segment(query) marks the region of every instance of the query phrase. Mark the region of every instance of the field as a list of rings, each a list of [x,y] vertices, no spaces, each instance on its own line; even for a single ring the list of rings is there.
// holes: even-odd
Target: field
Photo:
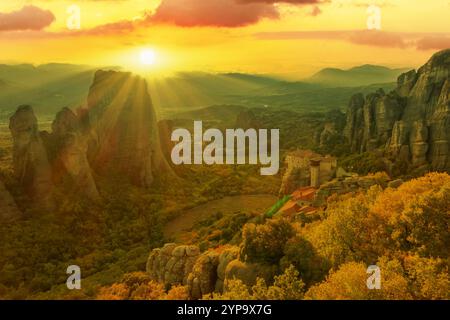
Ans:
[[[247,195],[231,196],[216,200],[214,200],[185,211],[180,215],[171,221],[168,222],[164,229],[164,234],[165,238],[177,242],[182,242],[187,240],[191,237],[192,230],[196,224],[216,213],[220,213],[224,216],[232,215],[238,212],[241,213],[247,213],[253,215],[264,213],[269,208],[278,200],[276,196],[267,194],[262,194],[260,195]]]

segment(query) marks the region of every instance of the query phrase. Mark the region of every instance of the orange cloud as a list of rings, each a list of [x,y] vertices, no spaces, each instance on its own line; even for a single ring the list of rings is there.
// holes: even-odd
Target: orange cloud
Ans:
[[[7,13],[0,13],[0,31],[7,31],[30,30],[41,30],[50,25],[55,19],[55,17],[51,11],[41,9],[32,5],[28,5],[19,10]]]
[[[422,50],[440,50],[450,48],[450,36],[427,36],[420,39],[416,42],[417,49]]]
[[[367,45],[382,47],[392,47],[403,48],[407,46],[407,44],[403,38],[400,34],[381,31],[371,30],[364,30],[362,31],[354,32],[349,34],[349,41],[356,44]]]
[[[277,3],[288,3],[297,5],[306,4],[316,4],[326,2],[328,1],[320,0],[238,0],[239,2],[246,3],[257,3],[255,2],[264,3],[268,3],[272,4]]]
[[[161,4],[150,18],[152,22],[173,24],[178,26],[187,27],[205,26],[220,27],[240,27],[256,23],[264,18],[275,19],[279,17],[279,13],[273,4],[274,1],[269,2],[263,1],[253,1],[213,0],[162,0]]]
[[[306,39],[318,39],[346,41],[354,44],[390,48],[398,48],[415,47],[420,50],[442,49],[450,47],[450,34],[423,33],[405,32],[395,32],[371,30],[344,30],[340,31],[301,31],[279,32],[272,32],[258,33],[254,35],[257,39],[270,40],[283,40]]]

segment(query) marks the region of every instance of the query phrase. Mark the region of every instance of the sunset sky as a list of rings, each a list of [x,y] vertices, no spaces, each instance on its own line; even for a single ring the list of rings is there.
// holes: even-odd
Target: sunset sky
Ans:
[[[0,63],[32,63],[63,62],[96,65],[119,65],[132,70],[147,70],[157,73],[180,70],[195,70],[216,72],[229,71],[278,74],[298,78],[309,75],[322,67],[336,67],[345,68],[366,63],[386,65],[392,67],[416,67],[424,63],[434,51],[450,47],[450,0],[283,0],[33,0],[0,0]],[[367,30],[368,5],[377,5],[381,10],[381,30]],[[73,3],[80,8],[80,29],[68,29],[69,16],[68,9]]]

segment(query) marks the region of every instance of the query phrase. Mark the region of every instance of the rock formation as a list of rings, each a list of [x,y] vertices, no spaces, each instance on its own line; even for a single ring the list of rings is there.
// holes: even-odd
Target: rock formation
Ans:
[[[162,153],[169,163],[171,163],[171,154],[172,150],[176,143],[176,142],[172,141],[171,138],[172,132],[174,129],[174,124],[172,120],[165,119],[163,120],[158,121],[158,128],[161,146]]]
[[[95,171],[101,173],[108,173],[115,172],[129,177],[130,181],[138,186],[149,187],[153,182],[156,176],[171,172],[162,150],[156,118],[146,81],[142,78],[125,72],[105,71],[97,71],[88,96],[88,112],[94,140],[88,156]]]
[[[200,255],[200,249],[196,246],[178,246],[173,243],[164,245],[162,248],[152,250],[147,261],[146,270],[150,277],[155,280],[165,284],[166,288],[176,284],[182,284],[186,285],[188,277],[192,270],[196,261]]]
[[[2,181],[0,181],[0,220],[12,220],[17,218],[21,216],[21,213],[16,204],[13,198],[6,188],[5,187]]]
[[[381,90],[364,97],[360,94],[353,96],[350,101],[347,113],[347,121],[344,134],[354,152],[370,151],[379,148],[384,148],[387,157],[391,158],[394,162],[405,161],[413,167],[425,166],[433,170],[450,170],[450,50],[445,50],[437,53],[424,65],[417,72],[413,70],[401,75],[398,79],[397,89],[387,95]]]
[[[191,273],[188,275],[187,282],[188,289],[190,296],[194,299],[199,299],[203,297],[203,295],[208,294],[214,291],[216,286],[217,278],[217,269],[219,262],[219,254],[213,251],[203,253],[196,261]]]
[[[225,279],[231,279],[241,277],[246,284],[248,279],[242,276],[249,273],[253,275],[249,281],[256,280],[256,275],[260,276],[262,274],[257,266],[244,264],[246,268],[245,272],[238,268],[233,267],[229,267],[230,263],[238,258],[239,250],[237,247],[229,247],[220,252],[212,251],[207,251],[201,254],[198,247],[193,245],[178,245],[173,243],[169,243],[160,248],[152,250],[147,261],[146,270],[152,279],[162,283],[168,288],[174,285],[184,285],[187,287],[190,297],[194,299],[200,299],[206,294],[223,291]]]
[[[92,200],[100,199],[93,173],[100,174],[120,173],[126,176],[137,186],[149,187],[155,178],[172,171],[166,160],[161,146],[160,133],[145,80],[130,73],[107,71],[97,71],[88,96],[88,108],[80,109],[75,114],[70,108],[64,108],[56,115],[51,132],[39,132],[36,116],[30,106],[20,106],[16,112],[10,119],[10,129],[13,139],[13,163],[15,174],[27,193],[35,199],[50,204],[52,196],[52,187],[69,177],[71,182],[71,193],[83,195]],[[164,135],[170,129],[165,127]]]
[[[89,135],[83,128],[81,118],[68,108],[63,108],[57,115],[52,124],[52,132],[47,138],[47,145],[53,165],[53,176],[56,181],[67,174],[71,177],[74,185],[74,192],[81,193],[93,200],[99,199],[99,194],[93,177],[91,168],[87,158],[88,144]]]
[[[34,199],[47,205],[51,202],[52,179],[51,170],[46,149],[43,142],[40,132],[38,130],[37,119],[31,107],[26,105],[22,105],[18,109],[10,119],[9,127],[13,138],[13,166],[15,174],[26,193]]]

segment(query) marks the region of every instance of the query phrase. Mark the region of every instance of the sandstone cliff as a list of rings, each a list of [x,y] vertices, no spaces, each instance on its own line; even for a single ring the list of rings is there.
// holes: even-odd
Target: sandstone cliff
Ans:
[[[13,198],[6,188],[5,187],[2,181],[0,181],[0,220],[12,220],[20,217],[21,213],[16,204]]]
[[[82,124],[82,117],[76,114],[68,108],[63,108],[57,115],[52,124],[52,133],[46,136],[47,148],[52,164],[52,170],[54,181],[56,182],[67,175],[72,179],[74,192],[81,193],[93,200],[99,199],[99,195],[87,157],[89,135]]]
[[[70,193],[79,194],[93,200],[100,199],[93,173],[108,175],[113,172],[126,175],[133,184],[148,188],[154,181],[156,177],[160,177],[166,173],[173,174],[166,160],[160,141],[160,130],[166,135],[170,129],[161,130],[158,126],[145,80],[129,73],[108,71],[98,71],[89,92],[88,101],[88,108],[80,109],[75,114],[70,108],[64,108],[56,115],[51,132],[39,131],[36,117],[31,106],[20,106],[16,112],[10,119],[10,128],[14,146],[13,163],[15,174],[25,191],[34,199],[47,204],[52,203],[52,194],[53,186],[63,181],[69,181]]]
[[[204,295],[216,292],[222,293],[225,289],[224,284],[227,280],[238,279],[247,285],[251,286],[255,284],[258,276],[268,281],[276,274],[277,269],[277,265],[269,265],[247,262],[240,255],[238,247],[230,246],[218,252],[212,250],[201,253],[197,245],[178,245],[174,243],[168,243],[161,248],[153,249],[148,258],[146,266],[146,270],[150,277],[154,280],[164,284],[167,289],[174,285],[186,285],[191,299],[201,299]]]
[[[384,148],[387,157],[391,158],[394,162],[403,161],[409,164],[412,168],[423,167],[435,170],[450,170],[450,50],[445,50],[435,54],[427,63],[416,71],[413,70],[399,76],[396,90],[387,94],[380,90],[365,97],[360,94],[353,96],[350,101],[347,113],[347,120],[344,132],[353,152],[360,152],[369,151],[379,148]]]
[[[156,117],[148,90],[146,81],[142,78],[125,72],[105,71],[97,71],[88,96],[88,113],[94,141],[91,145],[88,156],[95,171],[101,174],[113,171],[129,177],[131,182],[139,186],[148,187],[153,183],[155,177],[171,171],[162,151]]]
[[[27,194],[34,199],[45,204],[51,204],[51,199],[52,179],[51,168],[48,159],[47,151],[45,147],[40,133],[38,129],[37,119],[31,107],[26,105],[22,105],[18,109],[10,119],[9,127],[13,138],[13,166],[15,174]]]

